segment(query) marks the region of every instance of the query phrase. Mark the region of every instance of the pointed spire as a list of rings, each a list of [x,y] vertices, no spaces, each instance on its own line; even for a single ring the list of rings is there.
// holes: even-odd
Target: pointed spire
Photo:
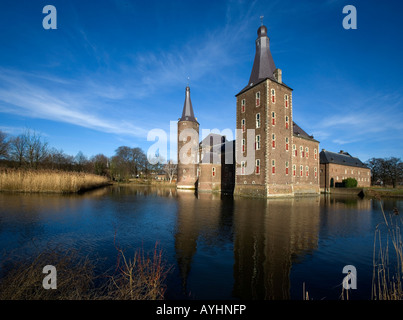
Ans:
[[[196,118],[195,118],[191,100],[190,95],[190,89],[188,85],[186,88],[186,91],[185,99],[182,116],[180,119],[180,121],[190,121],[197,122]]]
[[[267,28],[262,24],[257,31],[258,37],[256,40],[256,52],[253,66],[251,74],[249,81],[248,86],[258,83],[261,79],[269,78],[275,80],[273,74],[276,69],[276,67],[270,51],[269,42],[270,40],[267,35]]]

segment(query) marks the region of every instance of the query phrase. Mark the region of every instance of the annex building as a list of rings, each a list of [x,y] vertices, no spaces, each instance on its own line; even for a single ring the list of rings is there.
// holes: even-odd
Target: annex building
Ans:
[[[337,187],[344,179],[351,178],[356,179],[358,184],[357,187],[369,187],[371,184],[371,170],[359,159],[350,155],[349,153],[342,150],[337,153],[328,151],[323,149],[320,153],[320,188],[327,193],[332,188]]]

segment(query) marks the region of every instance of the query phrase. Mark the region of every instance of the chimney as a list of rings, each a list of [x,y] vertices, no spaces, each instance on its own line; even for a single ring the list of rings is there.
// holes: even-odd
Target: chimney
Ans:
[[[274,71],[273,75],[277,82],[282,83],[282,70],[278,68]]]

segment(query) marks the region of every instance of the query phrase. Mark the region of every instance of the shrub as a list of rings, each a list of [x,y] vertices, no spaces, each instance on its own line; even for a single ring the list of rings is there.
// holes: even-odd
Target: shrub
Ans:
[[[348,179],[344,179],[342,182],[345,188],[353,188],[357,187],[358,183],[356,179],[352,178],[346,178]]]

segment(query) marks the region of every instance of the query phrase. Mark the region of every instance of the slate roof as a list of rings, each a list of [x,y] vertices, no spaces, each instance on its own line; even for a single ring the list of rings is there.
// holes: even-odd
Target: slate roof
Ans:
[[[263,25],[259,27],[257,32],[258,36],[256,40],[256,51],[253,65],[252,70],[249,81],[247,86],[242,89],[237,95],[238,95],[250,88],[254,86],[267,79],[270,79],[277,82],[273,74],[276,68],[270,49],[269,44],[270,40],[267,35],[267,27]],[[287,87],[286,85],[281,83]]]
[[[195,118],[191,100],[190,95],[190,89],[188,85],[186,88],[185,100],[183,109],[182,116],[180,119],[180,121],[190,121],[197,122],[196,118]]]
[[[355,157],[352,157],[349,153],[342,151],[338,153],[322,150],[320,153],[320,163],[322,164],[326,164],[330,163],[343,165],[357,167],[364,168],[368,168],[365,164],[361,162],[361,160]]]
[[[293,132],[294,136],[300,137],[318,142],[319,141],[315,140],[313,136],[312,135],[308,135],[305,131],[294,122],[293,123]]]

